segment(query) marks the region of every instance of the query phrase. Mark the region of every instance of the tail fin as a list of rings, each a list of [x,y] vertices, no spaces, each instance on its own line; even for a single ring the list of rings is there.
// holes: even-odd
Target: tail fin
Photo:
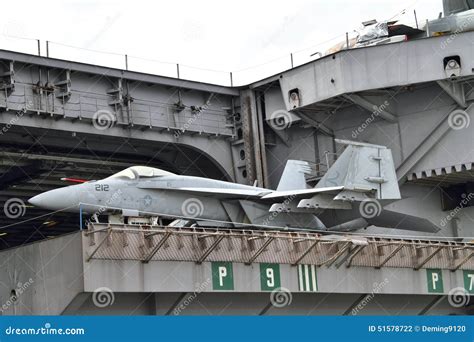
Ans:
[[[347,145],[347,147],[318,183],[315,188],[321,188],[335,186],[344,186],[345,190],[361,192],[374,191],[376,199],[399,199],[401,198],[393,160],[391,150],[383,146],[364,143],[336,139],[336,143]]]
[[[306,181],[305,174],[311,174],[311,168],[308,162],[297,160],[288,160],[284,170],[277,188],[277,192],[278,191],[299,190],[308,188]]]

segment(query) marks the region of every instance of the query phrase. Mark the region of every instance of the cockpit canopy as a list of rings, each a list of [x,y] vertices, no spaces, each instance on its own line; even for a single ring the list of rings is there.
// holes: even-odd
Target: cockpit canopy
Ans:
[[[134,180],[141,178],[145,178],[165,176],[174,175],[173,173],[159,169],[146,166],[132,166],[113,175],[107,178],[121,178],[125,179]]]

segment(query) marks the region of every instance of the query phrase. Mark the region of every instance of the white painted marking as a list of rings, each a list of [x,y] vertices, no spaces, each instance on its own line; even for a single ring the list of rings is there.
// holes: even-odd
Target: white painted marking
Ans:
[[[227,275],[227,268],[223,266],[220,266],[218,270],[219,270],[219,283],[221,287],[224,285],[224,279]]]
[[[313,289],[311,290],[316,291],[317,291],[316,274],[316,270],[315,265],[311,265],[312,277],[312,281]]]

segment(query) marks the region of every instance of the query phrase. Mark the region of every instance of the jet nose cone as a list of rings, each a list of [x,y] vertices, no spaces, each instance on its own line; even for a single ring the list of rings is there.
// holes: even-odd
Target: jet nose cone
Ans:
[[[75,208],[79,206],[80,199],[78,195],[79,195],[79,190],[71,187],[66,187],[45,192],[33,197],[28,200],[29,203],[36,207],[42,208],[50,210],[69,210],[74,211]]]
[[[31,205],[39,207],[42,207],[43,199],[42,201],[43,194],[39,194],[29,199],[28,201]]]

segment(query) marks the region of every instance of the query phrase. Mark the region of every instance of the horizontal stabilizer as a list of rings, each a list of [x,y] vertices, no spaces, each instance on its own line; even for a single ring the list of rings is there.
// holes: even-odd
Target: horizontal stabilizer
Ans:
[[[330,193],[336,195],[339,191],[343,190],[343,186],[338,186],[334,187],[320,188],[316,188],[297,190],[279,191],[275,191],[263,196],[262,199],[281,199],[291,197],[306,197],[309,195],[320,193]]]
[[[429,220],[425,218],[402,213],[383,209],[379,215],[372,218],[366,218],[369,224],[374,226],[405,230],[410,230],[422,232],[436,233],[441,229]]]

